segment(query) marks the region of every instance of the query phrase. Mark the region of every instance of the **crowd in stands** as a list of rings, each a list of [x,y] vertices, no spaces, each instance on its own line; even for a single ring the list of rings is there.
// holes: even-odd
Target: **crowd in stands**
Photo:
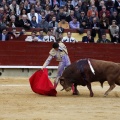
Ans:
[[[64,31],[64,29],[74,29],[78,31],[80,35],[81,34],[83,33],[86,28],[88,30],[87,35],[83,37],[81,41],[87,43],[91,42],[95,42],[94,39],[97,33],[98,35],[98,43],[110,43],[108,42],[116,43],[120,43],[120,0],[0,0],[0,40],[5,41],[5,40],[9,40],[9,38],[8,34],[10,34],[14,36],[14,37],[18,37],[21,35],[23,35],[25,30],[29,30],[32,28],[39,28],[42,30],[38,31],[40,35],[38,37],[36,31],[32,31],[31,36],[26,36],[28,37],[24,40],[27,41],[40,41],[53,42],[57,40],[55,38],[60,39],[64,42],[78,42],[73,36],[72,38],[72,33],[68,32],[67,36],[63,37],[62,34]],[[110,37],[112,39],[108,40],[106,37],[106,29],[110,30],[109,31]],[[22,27],[23,29],[21,32],[17,33],[14,29],[18,27]],[[7,29],[12,27],[14,31],[8,31],[7,33]],[[43,35],[43,32],[47,33],[45,34],[47,35]]]

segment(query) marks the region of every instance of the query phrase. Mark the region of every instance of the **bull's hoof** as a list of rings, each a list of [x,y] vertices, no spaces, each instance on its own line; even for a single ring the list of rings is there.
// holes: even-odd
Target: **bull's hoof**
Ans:
[[[79,91],[75,91],[77,92],[73,92],[73,95],[80,95]]]
[[[93,97],[95,95],[92,93],[91,92],[90,97]]]
[[[93,95],[90,95],[90,97],[93,97]]]
[[[104,97],[107,97],[107,94],[104,94]]]
[[[104,95],[104,97],[107,97],[108,95],[107,91]]]
[[[78,93],[73,93],[73,95],[78,95]]]

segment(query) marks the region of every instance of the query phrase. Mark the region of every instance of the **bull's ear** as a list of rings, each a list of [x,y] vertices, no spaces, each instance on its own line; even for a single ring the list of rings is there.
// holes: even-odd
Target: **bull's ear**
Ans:
[[[64,81],[60,81],[60,84],[63,85],[64,85]]]
[[[64,85],[64,77],[60,77],[59,80],[60,78],[60,84],[63,85]]]

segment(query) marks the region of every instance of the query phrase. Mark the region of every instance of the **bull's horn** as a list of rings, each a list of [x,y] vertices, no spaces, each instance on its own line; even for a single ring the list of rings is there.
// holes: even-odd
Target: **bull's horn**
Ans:
[[[60,90],[61,91],[65,90],[64,89],[64,88]]]

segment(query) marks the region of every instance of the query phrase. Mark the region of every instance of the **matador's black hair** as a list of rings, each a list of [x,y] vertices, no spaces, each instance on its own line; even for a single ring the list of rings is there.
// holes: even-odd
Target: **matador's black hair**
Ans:
[[[52,47],[55,48],[59,48],[59,44],[56,42],[54,43],[53,43]]]

